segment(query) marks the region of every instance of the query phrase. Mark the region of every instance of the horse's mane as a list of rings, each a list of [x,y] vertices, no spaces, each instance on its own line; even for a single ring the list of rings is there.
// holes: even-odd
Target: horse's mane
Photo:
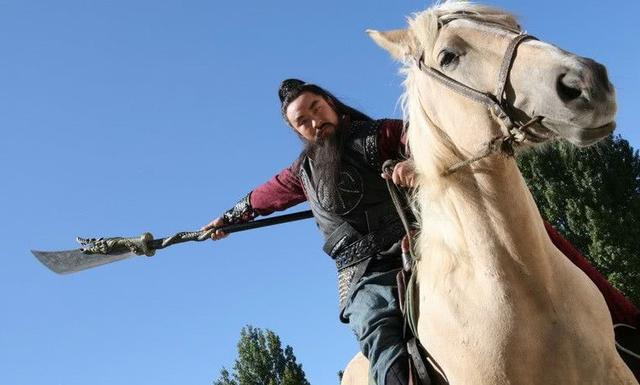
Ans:
[[[522,31],[516,17],[512,14],[503,10],[489,6],[482,5],[463,0],[445,0],[421,12],[415,13],[408,20],[409,27],[416,39],[416,48],[424,50],[432,48],[437,37],[440,24],[463,15],[464,18],[492,24],[511,30]]]
[[[454,176],[442,177],[442,172],[449,166],[467,157],[456,148],[446,133],[434,124],[423,109],[419,89],[420,83],[414,63],[407,63],[401,71],[406,77],[404,84],[405,90],[400,100],[405,120],[408,124],[407,133],[407,142],[416,165],[419,176],[418,185],[413,198],[414,205],[419,216],[426,220],[418,218],[418,222],[430,227],[419,229],[424,234],[439,234],[434,237],[428,235],[421,237],[421,242],[428,242],[431,249],[435,247],[446,248],[453,255],[459,255],[466,246],[460,227],[463,218],[459,218],[453,203],[456,199],[474,199],[456,187],[455,181],[470,177],[464,172],[459,172]],[[408,21],[410,35],[413,41],[409,42],[413,52],[431,52],[437,38],[440,23],[463,14],[465,18],[489,23],[513,30],[521,30],[516,17],[509,13],[495,8],[459,0],[450,0],[439,3],[424,11],[414,14]],[[460,266],[460,260],[443,261],[441,268],[446,270]],[[425,249],[419,246],[420,251]]]

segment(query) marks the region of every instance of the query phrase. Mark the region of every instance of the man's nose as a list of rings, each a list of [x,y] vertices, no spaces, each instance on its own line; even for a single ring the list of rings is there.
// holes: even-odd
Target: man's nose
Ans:
[[[318,119],[313,119],[312,121],[312,125],[314,129],[319,129],[323,126],[324,122],[322,120]]]

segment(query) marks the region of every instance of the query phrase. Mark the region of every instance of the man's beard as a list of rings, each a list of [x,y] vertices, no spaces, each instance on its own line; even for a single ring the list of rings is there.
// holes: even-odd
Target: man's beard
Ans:
[[[332,134],[325,138],[317,138],[314,143],[306,141],[303,153],[311,159],[313,166],[313,171],[316,175],[315,178],[317,184],[316,188],[323,190],[318,192],[322,200],[327,200],[330,202],[335,202],[337,198],[338,189],[341,167],[342,149],[348,130],[341,124],[337,126]]]

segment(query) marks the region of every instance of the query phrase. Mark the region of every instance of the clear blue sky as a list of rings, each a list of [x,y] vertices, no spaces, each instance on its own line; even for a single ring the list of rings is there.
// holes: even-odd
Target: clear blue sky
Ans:
[[[148,230],[158,237],[200,227],[293,160],[299,150],[299,141],[282,122],[276,93],[280,80],[294,76],[324,85],[346,101],[376,117],[400,117],[396,102],[401,92],[398,65],[366,37],[365,28],[390,29],[405,26],[405,16],[426,6],[424,1],[175,1],[123,0],[101,1],[0,0],[0,212],[3,219],[0,230],[0,384],[14,385],[210,384],[223,366],[232,367],[240,329],[245,323],[276,331],[294,350],[313,385],[337,384],[336,374],[358,349],[349,329],[338,322],[334,266],[320,248],[322,241],[312,221],[236,234],[218,243],[176,245],[151,259],[137,258],[69,276],[58,276],[47,270],[29,253],[30,249],[57,250],[75,248],[74,236],[136,235]],[[594,58],[606,65],[619,96],[619,132],[638,149],[637,116],[640,98],[638,1],[491,0],[494,4],[516,12],[532,34],[576,53]]]

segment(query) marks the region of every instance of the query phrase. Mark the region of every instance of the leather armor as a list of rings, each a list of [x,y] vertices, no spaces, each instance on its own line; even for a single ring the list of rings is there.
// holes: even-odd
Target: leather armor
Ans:
[[[385,182],[381,177],[381,161],[379,157],[378,141],[379,129],[385,120],[355,122],[342,128],[349,130],[341,154],[340,174],[337,183],[337,193],[329,194],[323,187],[323,182],[314,171],[313,160],[307,156],[301,163],[299,173],[312,211],[325,240],[324,251],[335,261],[338,271],[338,286],[341,310],[343,309],[352,285],[361,277],[373,257],[379,257],[398,243],[404,233],[400,220],[395,210]]]

